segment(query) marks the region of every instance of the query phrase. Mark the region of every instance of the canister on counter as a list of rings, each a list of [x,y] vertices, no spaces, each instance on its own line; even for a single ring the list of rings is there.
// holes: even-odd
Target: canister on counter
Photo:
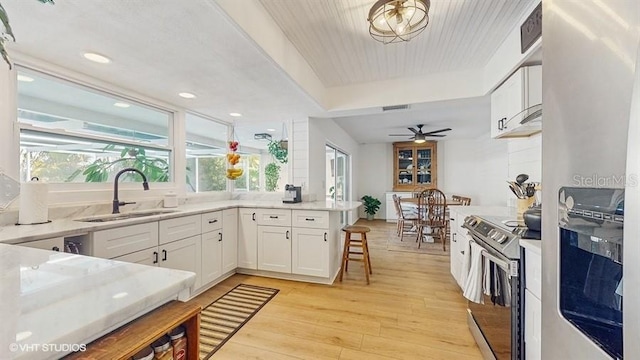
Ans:
[[[152,345],[154,352],[154,360],[173,360],[173,348],[171,344],[171,339],[166,335],[158,340],[152,343]]]
[[[169,336],[171,340],[171,343],[173,347],[173,360],[187,360],[187,351],[188,343],[187,338],[185,335],[185,331],[184,327],[180,326],[169,332]]]

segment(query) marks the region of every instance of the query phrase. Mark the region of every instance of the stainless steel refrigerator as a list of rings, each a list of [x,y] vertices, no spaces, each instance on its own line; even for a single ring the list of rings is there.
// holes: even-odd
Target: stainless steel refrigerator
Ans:
[[[640,90],[633,94],[634,85],[638,88],[638,56],[640,36],[640,0],[543,0],[543,182],[543,213],[542,244],[543,251],[542,326],[542,359],[609,359],[614,357],[562,315],[560,309],[560,265],[559,191],[562,187],[607,188],[625,189],[624,218],[624,255],[623,277],[618,279],[623,323],[623,358],[640,360],[640,227],[640,199],[637,173],[640,168],[640,124],[637,124],[640,104]]]

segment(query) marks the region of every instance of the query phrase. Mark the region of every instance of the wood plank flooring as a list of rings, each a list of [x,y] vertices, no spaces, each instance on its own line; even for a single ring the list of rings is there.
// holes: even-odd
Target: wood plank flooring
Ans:
[[[373,221],[360,220],[358,224],[369,226],[372,230],[368,235],[373,273],[370,285],[366,285],[362,263],[352,262],[342,283],[337,281],[330,286],[242,275],[235,275],[192,300],[204,307],[240,283],[278,288],[281,292],[222,347],[211,359],[263,359],[274,360],[309,359],[372,360],[399,359],[483,359],[467,327],[466,320],[466,303],[449,270],[449,256],[386,251],[387,238],[394,235],[395,224],[377,220]]]

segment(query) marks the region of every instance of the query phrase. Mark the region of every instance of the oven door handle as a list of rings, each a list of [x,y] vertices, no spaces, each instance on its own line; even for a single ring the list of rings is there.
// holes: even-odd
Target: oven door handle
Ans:
[[[493,255],[484,249],[481,253],[483,257],[493,262],[505,271],[511,277],[518,277],[518,261],[505,261]]]

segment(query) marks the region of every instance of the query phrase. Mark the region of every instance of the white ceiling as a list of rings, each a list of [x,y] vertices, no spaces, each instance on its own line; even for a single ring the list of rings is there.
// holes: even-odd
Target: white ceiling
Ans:
[[[446,72],[481,68],[485,65],[514,26],[536,0],[432,0],[429,15],[429,23],[425,31],[409,42],[385,45],[373,40],[368,31],[367,17],[374,0],[319,0],[303,1],[281,0],[259,0],[298,50],[309,63],[325,86],[329,87]]]
[[[488,130],[488,121],[476,121],[481,116],[488,118],[488,98],[481,98],[412,105],[411,110],[380,114],[370,109],[344,114],[328,113],[282,70],[220,7],[215,0],[133,0],[121,1],[99,0],[58,0],[55,5],[44,5],[37,1],[1,0],[10,18],[17,42],[8,44],[10,53],[22,54],[81,73],[135,92],[216,118],[231,121],[230,111],[244,114],[237,122],[279,124],[283,121],[315,115],[332,118],[359,142],[385,142],[397,140],[385,135],[419,123],[429,124],[425,129],[448,127],[454,128],[445,139],[474,137]],[[367,12],[374,0],[241,0],[254,4],[258,2],[270,13],[289,39],[308,62],[325,86],[348,84],[483,67],[508,33],[517,26],[524,12],[537,0],[432,0],[430,24],[424,32],[407,44],[382,45],[369,37],[366,19]],[[112,64],[102,65],[89,62],[81,56],[86,51],[98,52],[112,58]],[[194,92],[198,97],[190,101],[176,95],[183,91]],[[258,131],[246,125],[247,134]]]

